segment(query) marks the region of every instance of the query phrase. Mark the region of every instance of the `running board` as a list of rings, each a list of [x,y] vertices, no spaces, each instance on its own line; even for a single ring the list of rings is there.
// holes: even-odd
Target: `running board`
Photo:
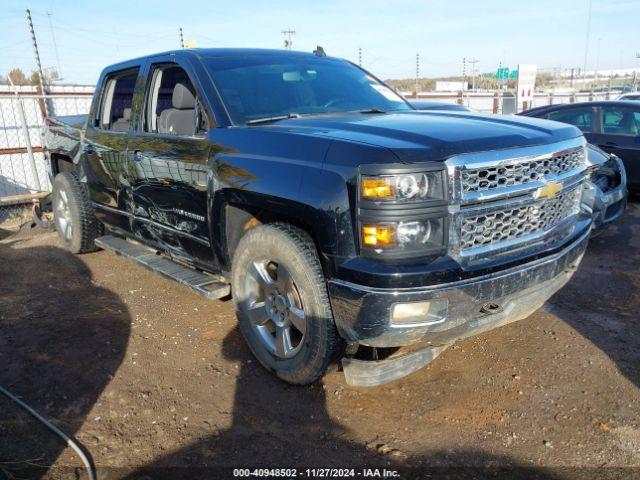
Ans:
[[[188,287],[210,300],[218,299],[229,295],[231,291],[230,285],[221,277],[211,276],[178,263],[147,248],[118,237],[107,235],[96,239],[95,244],[102,249],[109,250],[119,255],[130,259],[149,270],[164,276]]]

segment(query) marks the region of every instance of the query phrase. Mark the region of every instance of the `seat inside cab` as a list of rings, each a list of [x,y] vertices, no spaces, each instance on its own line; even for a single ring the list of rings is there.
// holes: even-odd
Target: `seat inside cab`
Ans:
[[[193,136],[202,132],[203,121],[201,119],[200,111],[194,87],[185,71],[180,67],[174,64],[157,66],[153,73],[153,83],[147,119],[147,131],[180,136]]]

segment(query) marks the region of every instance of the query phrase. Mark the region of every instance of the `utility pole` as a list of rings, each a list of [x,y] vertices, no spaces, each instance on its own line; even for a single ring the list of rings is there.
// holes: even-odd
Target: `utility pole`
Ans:
[[[463,83],[467,82],[466,81],[466,57],[463,57],[462,70]]]
[[[296,30],[288,29],[281,32],[284,36],[284,48],[289,50],[292,49],[293,43],[292,36],[296,34]]]
[[[358,48],[358,64],[361,68],[362,66],[362,48]]]
[[[183,31],[182,27],[179,27],[179,34],[180,48],[183,49],[185,48],[183,33]]]
[[[586,87],[587,65],[588,54],[590,35],[591,22],[592,10],[592,0],[589,0],[588,15],[587,29],[584,60],[583,71],[583,82]]]
[[[598,71],[599,69],[600,51],[601,42],[602,38],[598,36],[597,43],[596,68],[595,69],[594,79],[595,87],[599,86],[598,85]]]
[[[416,54],[416,69],[415,86],[416,98],[417,98],[419,90],[419,86],[420,66],[420,58],[419,54],[420,53]]]
[[[45,116],[47,116],[48,112],[44,86],[44,77],[39,54],[38,46],[33,26],[30,10],[26,8],[26,16],[31,37],[32,40],[37,69],[39,78],[39,83],[41,94],[43,98],[44,112]]]
[[[570,85],[570,86],[572,90],[574,86],[574,74],[575,68],[571,68]]]
[[[472,65],[472,91],[476,92],[475,91],[476,89],[476,85],[475,81],[476,77],[476,64],[480,61],[476,59],[470,59],[472,60],[467,60],[466,62]]]

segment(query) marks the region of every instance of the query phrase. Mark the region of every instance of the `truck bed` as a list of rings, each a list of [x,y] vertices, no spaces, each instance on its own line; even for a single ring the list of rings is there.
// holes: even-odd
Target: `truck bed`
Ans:
[[[72,160],[74,159],[79,150],[82,136],[88,115],[75,115],[71,116],[50,116],[44,129],[44,137],[45,145],[50,154],[62,155]]]

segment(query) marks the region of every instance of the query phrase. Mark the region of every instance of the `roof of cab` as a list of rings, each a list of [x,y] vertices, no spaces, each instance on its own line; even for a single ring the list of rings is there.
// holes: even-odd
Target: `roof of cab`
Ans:
[[[107,71],[128,68],[149,58],[164,56],[188,57],[207,58],[217,58],[247,56],[273,56],[308,57],[315,57],[315,53],[307,52],[277,49],[241,48],[196,48],[194,49],[182,49],[160,52],[131,59],[109,65],[104,69]]]

